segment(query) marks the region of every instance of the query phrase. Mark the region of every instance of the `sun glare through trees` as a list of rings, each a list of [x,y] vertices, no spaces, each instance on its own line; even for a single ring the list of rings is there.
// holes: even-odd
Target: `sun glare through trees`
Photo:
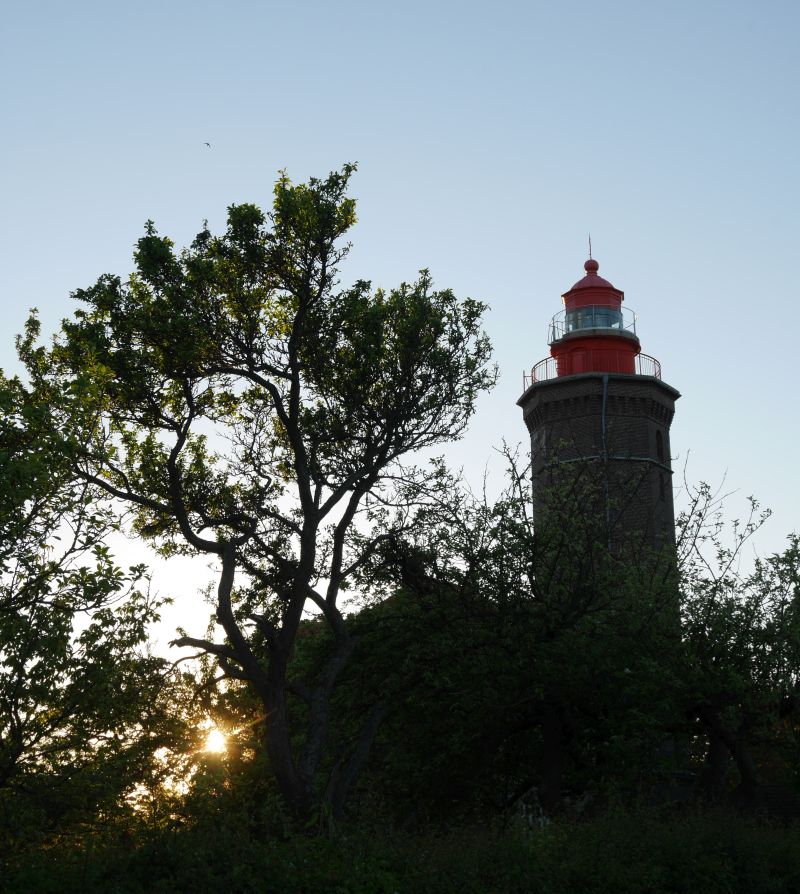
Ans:
[[[225,735],[218,727],[211,727],[207,732],[203,748],[206,753],[224,753],[227,749],[227,740]]]

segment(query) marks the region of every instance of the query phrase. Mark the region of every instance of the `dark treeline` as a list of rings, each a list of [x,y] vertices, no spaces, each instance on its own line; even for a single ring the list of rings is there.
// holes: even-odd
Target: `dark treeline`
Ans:
[[[800,875],[793,822],[799,815],[800,540],[743,568],[743,548],[766,517],[753,502],[747,520],[726,522],[721,501],[703,484],[678,522],[675,551],[610,554],[588,491],[575,476],[553,495],[551,510],[532,525],[529,469],[507,450],[508,486],[496,501],[475,495],[430,452],[460,435],[495,376],[481,320],[485,305],[435,288],[428,273],[388,291],[361,280],[345,288],[338,279],[355,213],[349,167],[299,186],[280,176],[269,215],[250,205],[231,206],[223,235],[203,231],[180,253],[148,222],[129,279],[107,274],[73,295],[79,305],[49,346],[41,343],[35,314],[17,343],[27,378],[0,377],[0,849],[8,890],[51,890],[432,891],[698,890],[789,890]],[[144,566],[122,568],[107,545],[114,533],[144,540],[162,555],[193,555],[217,568],[217,579],[197,603],[211,605],[207,628],[180,630],[169,657],[152,653],[147,634],[162,605]],[[225,736],[216,751],[208,748],[210,728]]]

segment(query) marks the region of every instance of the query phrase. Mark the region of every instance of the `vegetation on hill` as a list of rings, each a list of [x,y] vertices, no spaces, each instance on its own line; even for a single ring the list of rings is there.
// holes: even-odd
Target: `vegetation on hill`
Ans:
[[[459,436],[494,377],[480,303],[434,287],[429,274],[389,290],[337,281],[356,207],[347,192],[352,166],[299,186],[280,175],[271,214],[250,205],[231,206],[223,235],[203,231],[180,253],[148,223],[128,280],[109,274],[74,295],[81,305],[48,348],[40,344],[35,315],[18,343],[28,380],[0,376],[0,849],[6,890],[117,890],[357,891],[788,890],[798,881],[797,828],[757,827],[754,818],[790,823],[800,815],[798,729],[800,654],[800,540],[742,570],[742,549],[765,518],[753,503],[750,518],[727,527],[715,496],[703,485],[678,526],[676,556],[615,557],[583,496],[567,486],[547,518],[531,520],[527,468],[508,452],[508,489],[495,501],[475,496],[430,450]],[[160,611],[144,566],[120,569],[107,544],[116,531],[142,539],[167,556],[182,553],[217,562],[208,629],[180,631],[174,661],[150,652],[147,630]]]

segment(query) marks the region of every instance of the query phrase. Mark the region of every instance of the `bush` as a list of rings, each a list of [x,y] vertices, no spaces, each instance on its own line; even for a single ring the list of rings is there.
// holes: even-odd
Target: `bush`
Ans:
[[[156,834],[136,846],[122,843],[39,850],[6,869],[3,892],[138,894],[161,892],[257,894],[506,894],[693,894],[778,894],[800,891],[800,826],[780,829],[720,813],[664,819],[648,814],[613,814],[580,824],[559,823],[533,833],[463,829],[403,837],[341,836],[335,840],[313,837],[263,841],[230,822]]]

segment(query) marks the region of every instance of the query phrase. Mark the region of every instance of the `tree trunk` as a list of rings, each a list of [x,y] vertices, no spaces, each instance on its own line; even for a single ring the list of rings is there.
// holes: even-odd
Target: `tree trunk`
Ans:
[[[342,767],[336,767],[336,777],[330,797],[330,802],[332,814],[335,819],[340,819],[343,814],[346,801],[351,789],[368,757],[373,742],[387,711],[383,705],[378,704],[373,707],[362,728],[359,738],[349,759]]]
[[[732,754],[740,776],[740,782],[736,792],[737,801],[742,808],[750,812],[758,808],[762,789],[760,775],[750,752],[746,736],[747,728],[743,723],[732,738]]]
[[[727,766],[729,759],[729,752],[722,739],[717,733],[707,728],[707,734],[709,742],[705,760],[705,765],[701,779],[701,784],[704,797],[712,803],[718,803],[722,798]]]
[[[710,708],[704,708],[699,711],[700,718],[707,730],[710,744],[709,755],[714,751],[714,759],[720,766],[723,762],[718,750],[724,746],[735,762],[740,778],[734,797],[738,807],[748,811],[756,810],[761,790],[760,776],[750,753],[746,736],[747,726],[743,722],[734,733],[724,725],[715,710]]]
[[[561,788],[564,752],[564,738],[563,721],[560,709],[557,705],[550,703],[545,705],[542,725],[543,743],[543,762],[541,783],[539,789],[539,799],[543,810],[547,813],[552,813],[561,802],[562,792]]]
[[[308,821],[313,815],[316,805],[313,774],[303,774],[295,761],[286,702],[286,689],[290,647],[286,645],[286,640],[279,636],[271,652],[267,673],[267,685],[263,700],[266,719],[265,742],[270,765],[281,795],[294,817],[302,822]]]

